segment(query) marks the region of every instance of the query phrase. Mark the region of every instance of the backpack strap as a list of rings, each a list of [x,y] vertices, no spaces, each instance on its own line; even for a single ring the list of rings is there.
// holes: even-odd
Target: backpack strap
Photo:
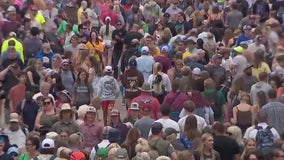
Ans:
[[[55,160],[57,158],[54,154],[49,160]]]
[[[20,110],[21,108],[21,111],[22,113],[25,106],[26,99],[24,99],[23,101],[22,99]]]
[[[27,138],[27,131],[25,127],[21,126],[20,126],[22,131],[25,135]]]

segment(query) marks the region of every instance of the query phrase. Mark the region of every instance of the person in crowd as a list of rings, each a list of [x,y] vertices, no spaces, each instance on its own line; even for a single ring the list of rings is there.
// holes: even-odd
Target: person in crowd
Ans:
[[[164,98],[166,95],[166,94],[170,92],[172,88],[171,87],[171,83],[168,75],[162,72],[162,64],[158,62],[155,62],[153,66],[153,72],[148,78],[148,82],[153,90],[152,95],[158,99],[160,103],[162,103]]]
[[[142,117],[138,120],[135,122],[133,127],[139,129],[141,133],[141,137],[147,139],[151,128],[151,125],[154,121],[155,120],[151,118],[152,106],[151,104],[146,103],[144,104],[143,105],[141,109],[142,113]]]
[[[10,104],[9,105],[10,110],[11,112],[15,112],[17,108],[17,107],[20,103],[25,97],[26,86],[27,76],[25,72],[21,72],[19,75],[19,82],[16,86],[12,87],[7,98],[8,98]]]
[[[110,122],[109,126],[112,126],[110,127],[115,128],[119,130],[120,131],[121,139],[119,142],[119,144],[122,144],[125,140],[126,137],[129,130],[129,129],[126,124],[122,123],[120,117],[120,112],[116,109],[112,109],[110,113]]]
[[[70,59],[64,59],[63,61],[62,59],[62,64],[61,64],[62,66],[60,71],[59,74],[62,80],[64,86],[67,91],[72,95],[73,95],[75,90],[74,89],[75,86],[74,85],[76,81],[76,77],[74,72],[71,69],[71,64],[69,60]]]
[[[103,124],[100,123],[102,122],[97,121],[96,115],[96,111],[97,112],[95,108],[90,106],[87,111],[85,115],[85,120],[83,124],[81,124],[80,129],[80,131],[83,135],[84,141],[83,145],[85,149],[86,150],[90,152],[94,146],[96,146],[103,138]]]
[[[134,124],[139,118],[139,116],[141,108],[140,108],[138,103],[134,102],[132,103],[131,104],[129,110],[129,112],[125,118],[124,118],[122,122],[125,123],[130,122],[133,126]]]
[[[256,96],[257,92],[262,91],[264,91],[266,99],[267,97],[268,99],[268,92],[271,88],[272,89],[271,85],[270,85],[267,83],[268,75],[266,72],[261,72],[259,75],[259,81],[251,86],[250,94],[250,98],[252,105],[257,105],[257,100]]]
[[[225,129],[224,125],[220,122],[216,122],[213,124],[214,134],[215,132],[214,141],[214,149],[220,154],[220,158],[223,159],[239,159],[240,155],[240,148],[237,142],[233,139],[225,135]]]
[[[100,58],[104,51],[104,47],[102,41],[99,37],[98,33],[95,31],[91,31],[90,34],[89,40],[86,44],[87,48],[90,50],[90,54],[95,57],[98,62],[101,62],[101,59]],[[105,63],[104,65],[106,65]]]
[[[144,82],[142,86],[138,88],[142,94],[132,99],[132,103],[136,102],[137,103],[139,104],[140,109],[142,109],[144,105],[150,106],[151,108],[151,118],[156,119],[158,119],[160,116],[160,104],[157,98],[156,98],[151,95],[152,89],[151,89],[149,84]]]
[[[42,136],[43,136],[50,131],[51,128],[54,123],[57,122],[58,118],[54,105],[54,101],[53,98],[48,96],[49,97],[43,97],[42,101],[43,107],[42,111],[39,112],[36,117],[35,124],[35,129],[39,131],[41,135]]]
[[[213,145],[214,141],[214,137],[210,134],[208,133],[204,133],[201,137],[201,141],[202,141],[199,145],[197,149],[194,153],[194,156],[196,160],[201,160],[207,158],[214,160],[221,160],[220,155],[215,149],[214,151]]]
[[[26,141],[25,144],[26,153],[22,153],[19,157],[19,160],[24,160],[36,158],[40,154],[38,150],[39,150],[40,146],[40,138],[36,136],[29,136]]]
[[[126,108],[127,110],[130,106],[131,100],[136,97],[139,96],[140,93],[138,87],[140,87],[142,86],[144,82],[144,78],[142,74],[142,73],[137,70],[137,62],[135,58],[131,58],[128,63],[129,67],[129,69],[127,69],[121,77],[121,82],[122,84],[125,88],[125,97]]]
[[[42,64],[40,60],[39,59],[31,58],[28,60],[27,67],[26,66],[25,70],[27,73],[28,82],[27,80],[28,87],[32,88],[29,90],[34,90],[34,92],[38,92],[39,91],[39,87],[41,78],[40,70],[42,66]]]
[[[161,134],[162,132],[163,126],[162,124],[158,122],[154,122],[151,127],[151,131],[153,135],[151,137],[149,141],[149,145],[155,150],[159,153],[159,155],[163,156],[167,156],[169,155],[173,160],[177,159],[177,155],[174,148],[173,147],[170,142],[167,141],[161,138]]]
[[[180,132],[180,129],[178,123],[170,118],[171,109],[169,105],[165,104],[162,104],[160,109],[161,111],[162,117],[155,121],[156,122],[158,122],[162,124],[163,126],[163,131],[164,131],[168,128],[172,128],[176,130],[178,132]]]
[[[184,131],[185,123],[186,120],[189,115],[194,115],[196,117],[197,121],[197,127],[200,132],[204,129],[207,125],[204,119],[204,118],[201,117],[193,113],[195,109],[195,103],[192,101],[188,100],[183,103],[183,107],[185,111],[186,114],[187,115],[179,119],[178,123],[180,127],[180,131],[182,132]]]
[[[49,83],[45,82],[41,82],[40,85],[40,92],[37,93],[33,95],[32,99],[35,100],[36,100],[40,97],[51,97],[54,102],[55,99],[53,95],[49,93],[51,88],[51,85]]]
[[[79,127],[77,123],[73,120],[73,111],[69,103],[63,103],[60,110],[59,115],[59,121],[52,125],[51,130],[52,131],[57,132],[55,133],[59,133],[63,130],[66,130],[67,132],[72,134],[73,133],[79,132]]]
[[[141,52],[141,57],[136,58],[137,64],[137,70],[142,73],[144,78],[144,82],[148,82],[149,76],[151,75],[152,71],[152,67],[155,62],[154,58],[151,55],[149,48],[147,46],[143,46],[145,47],[142,47]]]
[[[204,91],[200,93],[205,100],[206,98],[206,105],[212,109],[214,113],[214,120],[221,121],[227,117],[228,111],[226,107],[225,106],[226,101],[225,97],[222,92],[218,91],[216,88],[217,83],[213,79],[209,78],[204,81]]]
[[[89,74],[84,70],[80,70],[77,75],[77,81],[75,83],[75,90],[73,96],[73,105],[74,103],[76,107],[78,107],[85,104],[90,104],[91,99],[93,95],[93,88],[88,82],[88,78]]]
[[[20,121],[19,116],[16,112],[10,114],[9,126],[2,131],[8,136],[10,144],[16,144],[19,148],[23,148],[25,147],[25,143],[28,136],[28,129],[20,125]]]
[[[138,142],[137,143],[138,139],[142,136],[141,135],[139,130],[135,128],[131,128],[128,133],[124,142],[121,146],[124,148],[126,148],[128,153],[129,158],[133,158],[136,154],[135,153],[135,146],[136,146]]]
[[[243,151],[243,152],[240,158],[244,160],[246,156],[247,157],[251,152],[255,152],[256,150],[256,143],[254,139],[248,139],[245,141],[245,145]]]
[[[31,91],[26,91],[25,95],[25,99],[22,100],[17,107],[16,111],[19,115],[22,120],[23,125],[27,126],[28,130],[31,131],[34,129],[36,117],[39,111],[40,107],[35,100],[32,99],[32,95],[33,95]]]
[[[177,79],[174,79],[171,85],[172,87],[172,91],[168,93],[165,97],[163,101],[163,104],[165,104],[169,105],[171,110],[170,117],[172,119],[176,121],[178,121],[179,117],[179,113],[181,112],[182,108],[183,107],[179,105],[182,103],[182,105],[185,101],[189,99],[185,92],[180,91],[180,86],[181,80]]]
[[[276,100],[277,96],[277,94],[275,90],[274,89],[270,89],[268,92],[268,97],[270,101],[266,104],[260,109],[260,112],[264,112],[266,114],[267,118],[267,124],[274,127],[280,134],[284,133],[283,125],[282,121],[283,121],[282,117],[283,113],[283,110],[284,104],[279,102]]]
[[[55,151],[55,144],[54,140],[46,138],[46,139],[43,140],[41,144],[41,149],[40,154],[35,158],[40,159],[54,159],[58,158],[54,155]]]
[[[268,75],[271,71],[271,70],[268,64],[264,61],[264,57],[265,51],[264,51],[260,49],[258,49],[254,54],[254,63],[252,69],[252,74],[260,80],[259,74],[262,72],[266,72]]]
[[[190,115],[186,117],[185,123],[184,130],[181,135],[180,137],[180,141],[186,149],[193,150],[197,149],[198,145],[199,141],[200,143],[201,132],[198,130],[197,125],[197,120],[195,116],[194,115]]]
[[[250,101],[249,98],[249,94],[245,92],[241,91],[240,90],[238,97],[240,104],[234,107],[233,110],[233,117],[231,120],[232,124],[234,124],[241,128],[242,132],[243,134],[247,128],[252,125],[253,116],[254,112],[254,110],[253,106],[249,105]]]
[[[5,148],[7,144],[7,142],[9,142],[8,136],[1,131],[0,134],[0,157],[1,159],[14,160],[13,157],[5,152]]]
[[[98,95],[102,101],[103,119],[104,125],[106,125],[108,124],[108,120],[107,119],[110,111],[114,108],[115,100],[119,95],[120,91],[119,85],[117,81],[113,76],[113,70],[111,66],[106,66],[104,70],[105,75],[101,78],[99,82]]]

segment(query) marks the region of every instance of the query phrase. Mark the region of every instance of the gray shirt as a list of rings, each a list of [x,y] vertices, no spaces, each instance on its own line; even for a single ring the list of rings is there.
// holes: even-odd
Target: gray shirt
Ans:
[[[226,22],[229,28],[235,29],[239,28],[239,25],[243,17],[242,13],[240,11],[236,10],[232,10],[231,13],[230,11],[226,17]]]
[[[261,108],[261,112],[265,112],[267,116],[267,121],[268,125],[269,125],[275,128],[278,132],[279,134],[284,133],[284,104],[281,103],[276,101],[273,101],[269,102]]]
[[[150,130],[152,126],[152,124],[154,121],[154,119],[148,117],[144,117],[138,120],[134,123],[134,128],[138,128],[139,129],[141,133],[141,137],[147,139],[148,139],[148,137]]]

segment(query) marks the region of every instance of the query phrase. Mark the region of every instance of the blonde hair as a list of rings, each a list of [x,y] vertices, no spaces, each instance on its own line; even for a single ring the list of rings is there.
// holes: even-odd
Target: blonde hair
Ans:
[[[232,134],[232,138],[236,140],[236,141],[239,145],[243,145],[244,143],[242,139],[242,134],[241,129],[237,126],[233,125],[235,126],[231,126],[227,128],[227,132],[231,133]]]
[[[201,136],[202,144],[201,142],[197,149],[199,151],[200,155],[200,160],[205,160],[204,155],[204,150],[205,146],[204,143],[206,139],[207,141],[207,138],[212,137],[213,137],[213,135],[209,133],[205,133]],[[215,157],[214,149],[211,150],[212,160],[216,160],[216,155]]]
[[[249,103],[250,99],[249,93],[243,91],[239,91],[238,98],[239,101],[245,101],[243,102]]]
[[[137,141],[137,145],[135,147],[135,151],[136,153],[141,152],[149,152],[150,148],[150,146],[147,140],[143,138],[139,138]]]
[[[157,62],[153,64],[153,74],[155,75],[162,70],[162,66],[161,63]]]

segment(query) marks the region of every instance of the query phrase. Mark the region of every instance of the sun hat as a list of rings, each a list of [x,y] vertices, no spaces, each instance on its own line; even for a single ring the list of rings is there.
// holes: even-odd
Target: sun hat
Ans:
[[[119,159],[124,159],[128,157],[128,153],[126,149],[124,148],[119,148],[115,153],[115,157]]]
[[[151,89],[149,84],[147,83],[142,83],[144,84],[140,87],[138,87],[139,90],[143,92],[152,92],[152,89]]]

